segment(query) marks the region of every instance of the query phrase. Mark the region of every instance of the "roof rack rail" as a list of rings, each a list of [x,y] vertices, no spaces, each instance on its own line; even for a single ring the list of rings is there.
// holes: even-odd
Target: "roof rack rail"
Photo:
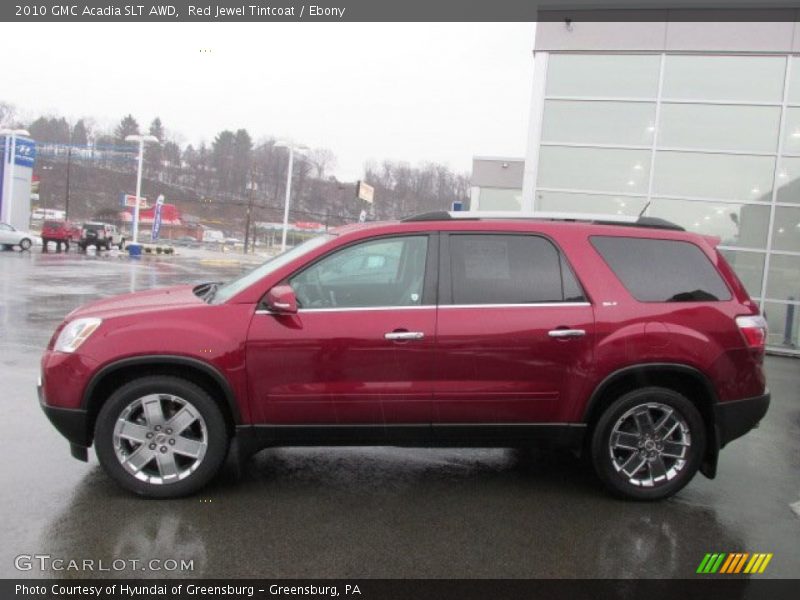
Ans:
[[[411,216],[401,220],[405,222],[438,221],[449,220],[480,220],[503,219],[520,220],[525,219],[580,222],[663,229],[685,231],[683,227],[672,222],[657,217],[579,213],[561,212],[530,212],[508,211],[434,211]]]

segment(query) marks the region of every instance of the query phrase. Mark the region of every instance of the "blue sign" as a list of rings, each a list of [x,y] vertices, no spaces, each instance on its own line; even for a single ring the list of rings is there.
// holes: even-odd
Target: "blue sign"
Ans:
[[[164,201],[164,195],[159,195],[157,199],[155,208],[152,231],[151,234],[151,240],[154,241],[158,239],[160,231],[161,221],[161,216],[162,208]]]
[[[462,211],[463,211],[463,202],[461,201],[453,201],[452,204],[451,210],[455,212]]]
[[[15,165],[32,168],[34,165],[36,154],[36,145],[34,141],[28,139],[16,138]]]

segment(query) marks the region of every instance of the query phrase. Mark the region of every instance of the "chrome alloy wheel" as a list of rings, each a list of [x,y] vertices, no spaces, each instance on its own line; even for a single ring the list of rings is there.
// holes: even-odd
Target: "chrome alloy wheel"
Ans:
[[[205,421],[199,411],[189,402],[177,396],[166,394],[151,394],[132,401],[120,414],[114,426],[113,443],[116,456],[123,468],[138,479],[151,484],[159,485],[177,482],[191,475],[201,464],[208,448],[208,431]]]
[[[651,488],[672,480],[682,471],[690,457],[691,445],[691,438],[689,425],[680,413],[670,406],[656,402],[649,402],[634,407],[623,414],[616,422],[609,438],[608,447],[614,469],[632,485]]]

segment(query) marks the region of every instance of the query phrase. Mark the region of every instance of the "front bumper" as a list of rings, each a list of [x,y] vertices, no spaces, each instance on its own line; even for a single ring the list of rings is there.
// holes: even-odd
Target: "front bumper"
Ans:
[[[733,401],[718,403],[714,406],[715,414],[715,420],[720,448],[724,446],[731,441],[742,436],[752,429],[757,426],[766,413],[770,403],[770,394],[768,391],[760,396]]]
[[[43,387],[40,378],[37,389],[40,405],[46,416],[53,425],[69,442],[72,456],[81,460],[87,461],[87,449],[91,444],[91,438],[88,425],[88,415],[87,410],[56,407],[47,405]]]

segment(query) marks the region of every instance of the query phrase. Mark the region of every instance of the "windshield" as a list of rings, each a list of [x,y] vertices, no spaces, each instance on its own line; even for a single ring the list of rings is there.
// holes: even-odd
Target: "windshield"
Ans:
[[[321,246],[335,238],[335,234],[323,234],[310,239],[272,258],[240,277],[219,287],[214,295],[211,303],[216,304],[223,303],[259,280],[289,263],[295,259]]]

